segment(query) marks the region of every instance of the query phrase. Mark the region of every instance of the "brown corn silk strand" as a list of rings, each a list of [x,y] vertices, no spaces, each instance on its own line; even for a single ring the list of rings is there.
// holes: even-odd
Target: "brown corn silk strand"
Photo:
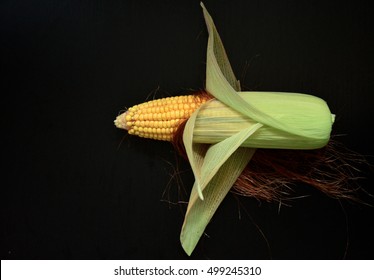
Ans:
[[[309,150],[264,149],[257,149],[253,157],[233,186],[232,191],[238,194],[269,202],[279,202],[291,199],[295,197],[293,186],[300,183],[309,185],[319,190],[334,199],[340,199],[359,200],[355,194],[357,188],[351,186],[352,181],[357,178],[358,170],[354,166],[365,162],[364,157],[354,152],[350,151],[337,141],[331,139],[327,145],[321,149]],[[172,141],[175,148],[182,157],[187,158],[183,142],[183,132],[187,119],[179,125]],[[204,91],[200,91],[195,94],[214,98]]]
[[[302,183],[307,184],[319,190],[332,198],[339,199],[343,199],[358,200],[356,193],[357,187],[351,182],[358,177],[355,175],[358,171],[354,166],[365,161],[362,157],[353,152],[348,151],[345,147],[334,140],[330,140],[328,144],[323,148],[314,150],[276,150],[257,149],[256,154],[233,186],[233,191],[239,194],[252,197],[270,202],[286,200],[292,198],[293,191],[291,186],[298,183]]]

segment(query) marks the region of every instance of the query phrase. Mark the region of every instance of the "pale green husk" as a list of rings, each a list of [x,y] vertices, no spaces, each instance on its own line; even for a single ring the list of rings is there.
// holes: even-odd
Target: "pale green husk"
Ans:
[[[244,141],[241,145],[242,147],[286,149],[313,149],[320,148],[326,145],[329,140],[332,126],[333,118],[325,101],[317,97],[309,95],[296,93],[272,92],[241,92],[237,94],[246,102],[264,113],[271,116],[285,126],[289,126],[293,128],[293,133],[286,130],[281,130],[269,125],[264,125],[253,135]],[[217,143],[250,126],[254,126],[258,122],[242,114],[217,100],[213,100],[202,107],[196,117],[193,133],[193,141],[196,143]]]
[[[333,118],[327,105],[322,99],[309,95],[293,93],[258,92],[240,92],[240,84],[232,70],[221,40],[210,15],[201,2],[209,34],[207,50],[206,90],[216,98],[208,102],[194,112],[186,124],[183,136],[183,140],[195,179],[180,237],[182,246],[188,255],[192,253],[211,218],[221,202],[252,157],[256,148],[313,149],[323,147],[329,140]]]

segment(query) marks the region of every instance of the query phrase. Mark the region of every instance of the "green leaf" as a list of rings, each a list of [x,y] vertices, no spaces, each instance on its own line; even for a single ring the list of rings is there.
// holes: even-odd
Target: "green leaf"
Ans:
[[[256,149],[246,148],[238,148],[221,167],[209,183],[204,190],[204,201],[198,198],[196,183],[192,190],[189,203],[180,237],[181,243],[183,248],[188,255],[191,255],[206,227],[220,204],[235,182],[238,177],[250,160]]]
[[[201,107],[191,115],[189,119],[186,123],[183,134],[183,141],[186,151],[186,153],[190,163],[195,179],[196,185],[200,185],[201,172],[202,164],[203,166],[204,157],[210,145],[197,143],[193,143],[193,132],[197,115]],[[201,188],[198,188],[197,190],[200,198],[203,199],[203,196]]]
[[[210,54],[217,58],[216,61],[221,72],[225,79],[236,91],[240,91],[240,82],[236,78],[233,71],[228,58],[222,42],[214,24],[213,20],[202,2],[200,4],[203,9],[204,16],[208,31],[209,35],[208,43],[207,48],[207,54]],[[206,70],[207,74],[207,79],[209,75],[209,72],[208,66]]]
[[[208,150],[205,156],[201,170],[201,178],[198,182],[197,188],[203,191],[206,186],[224,163],[242,144],[242,143],[260,128],[263,125],[258,123],[254,125],[242,130],[239,132],[216,144],[211,146]]]
[[[221,40],[211,17],[203,4],[201,4],[203,11],[209,34],[208,40],[207,55],[206,82],[206,90],[220,101],[233,109],[255,121],[274,128],[288,133],[305,137],[311,137],[306,133],[284,123],[265,113],[251,103],[246,101],[239,95],[237,93],[240,89],[239,82],[236,80],[229,62]]]

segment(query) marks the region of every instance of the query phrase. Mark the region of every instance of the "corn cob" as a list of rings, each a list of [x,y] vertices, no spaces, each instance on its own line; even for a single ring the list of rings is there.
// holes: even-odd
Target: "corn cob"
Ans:
[[[168,141],[172,141],[176,131],[181,123],[187,120],[194,111],[205,103],[197,115],[193,135],[194,142],[198,143],[215,144],[229,137],[247,127],[255,125],[256,121],[244,116],[216,99],[206,103],[211,98],[206,94],[199,94],[165,98],[147,102],[131,107],[123,114],[117,117],[114,124],[119,128],[127,129],[129,134],[152,139]],[[281,119],[287,126],[297,129],[301,135],[297,135],[265,125],[258,130],[256,134],[246,140],[241,146],[254,148],[299,149],[314,149],[322,147],[328,142],[334,117],[325,102],[321,99],[311,95],[291,93],[257,92],[239,92],[243,100],[254,105],[273,118]]]
[[[124,113],[118,116],[114,122],[117,127],[128,130],[129,134],[151,139],[168,141],[172,141],[174,135],[180,124],[189,118],[192,113],[209,99],[208,95],[201,94],[199,95],[190,95],[164,98],[150,101],[131,107]]]

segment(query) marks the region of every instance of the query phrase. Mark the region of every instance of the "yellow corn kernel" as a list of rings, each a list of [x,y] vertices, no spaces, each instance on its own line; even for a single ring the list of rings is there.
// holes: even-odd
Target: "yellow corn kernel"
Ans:
[[[115,125],[119,128],[128,130],[128,133],[141,137],[167,141],[171,141],[176,130],[180,123],[189,118],[192,113],[210,98],[207,96],[201,96],[190,95],[186,96],[181,96],[164,98],[150,101],[131,107],[124,113],[118,116],[115,121]]]

